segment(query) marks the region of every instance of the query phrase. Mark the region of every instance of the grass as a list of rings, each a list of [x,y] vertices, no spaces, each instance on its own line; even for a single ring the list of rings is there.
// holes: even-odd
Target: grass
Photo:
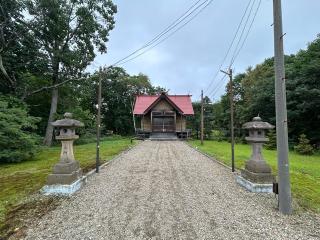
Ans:
[[[300,155],[295,152],[290,152],[289,155],[290,166],[291,186],[293,196],[300,206],[306,209],[309,209],[314,211],[320,213],[320,154],[318,153],[312,156],[306,156]],[[202,147],[199,140],[195,140],[190,142],[193,146],[197,147],[202,151],[214,157],[218,160],[230,166],[231,166],[231,148],[230,143],[226,142],[209,141],[205,141]],[[239,169],[244,167],[245,161],[249,159],[251,154],[251,146],[244,144],[235,144],[235,166]],[[277,174],[277,159],[275,150],[269,150],[263,149],[263,155],[266,160],[271,166],[274,173]]]
[[[0,164],[0,229],[3,224],[7,213],[16,205],[29,195],[38,191],[45,184],[47,176],[52,170],[52,167],[59,161],[61,146],[57,147],[47,148],[42,148],[40,152],[31,160],[20,163]],[[109,138],[109,139],[102,141],[100,147],[100,155],[103,162],[104,162],[112,158],[120,152],[132,145],[129,138]],[[84,172],[94,168],[95,162],[96,147],[95,143],[75,146],[74,151],[75,157],[79,162]]]

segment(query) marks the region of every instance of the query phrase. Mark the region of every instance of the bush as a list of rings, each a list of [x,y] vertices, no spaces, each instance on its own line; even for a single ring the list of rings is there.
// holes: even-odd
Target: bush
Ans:
[[[1,97],[0,100],[0,162],[20,162],[28,159],[32,157],[37,149],[37,145],[39,141],[39,137],[35,134],[31,132],[36,129],[36,123],[41,119],[34,117],[28,115],[26,107],[20,102],[16,99]]]
[[[314,149],[313,148],[309,143],[310,142],[307,138],[305,134],[301,134],[299,138],[299,142],[298,145],[294,146],[294,150],[301,154],[306,155],[312,155],[314,153]]]
[[[271,150],[275,150],[277,147],[276,133],[275,130],[271,129],[273,130],[269,130],[269,133],[268,131],[267,136],[269,140],[265,145],[265,148]]]
[[[226,139],[224,132],[221,130],[213,130],[212,133],[212,139],[220,142],[221,141],[225,141]]]

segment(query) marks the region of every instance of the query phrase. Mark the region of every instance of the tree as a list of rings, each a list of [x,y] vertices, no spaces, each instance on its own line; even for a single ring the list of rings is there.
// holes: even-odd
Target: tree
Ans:
[[[310,43],[306,50],[300,50],[296,55],[285,56],[286,74],[287,92],[288,130],[290,142],[297,142],[299,135],[303,133],[309,136],[312,144],[320,145],[320,127],[318,123],[320,115],[320,35],[317,39]],[[235,135],[241,136],[241,127],[243,123],[251,120],[253,116],[261,115],[263,120],[275,125],[275,107],[274,84],[274,63],[273,58],[269,58],[254,67],[250,67],[243,73],[236,75],[234,80],[235,126],[240,131],[235,131]],[[215,118],[214,123],[216,128],[229,128],[229,104],[226,92],[219,102],[214,104]]]
[[[4,94],[13,94],[21,97],[30,79],[27,79],[30,75],[44,71],[42,68],[43,64],[38,61],[41,54],[38,50],[38,47],[33,35],[30,31],[22,13],[25,7],[22,1],[13,0],[9,1],[1,1],[0,8],[0,88],[0,92]],[[45,59],[43,63],[46,63]]]
[[[39,137],[31,132],[36,128],[36,124],[39,120],[39,118],[33,117],[28,115],[26,106],[18,100],[14,98],[1,97],[0,100],[0,162],[20,162],[28,159],[33,156],[35,152],[38,138]]]
[[[207,96],[205,96],[203,100],[204,104],[204,136],[206,139],[210,139],[212,134],[213,128],[213,118],[214,120],[213,112],[212,103],[209,97]]]
[[[27,95],[33,94],[45,90],[51,90],[51,104],[44,142],[47,145],[51,145],[52,140],[53,128],[50,123],[52,122],[57,111],[58,99],[58,88],[65,83],[77,79],[81,79],[82,73],[86,68],[94,59],[96,55],[95,49],[101,53],[106,53],[107,49],[106,44],[108,37],[109,31],[114,28],[114,20],[113,16],[117,11],[116,7],[110,0],[26,0],[27,10],[31,17],[29,21],[30,30],[33,34],[40,47],[39,51],[43,53],[43,60],[48,62],[48,72],[44,75],[48,75],[48,85],[32,91]]]
[[[269,130],[267,134],[267,136],[269,140],[268,142],[264,144],[265,148],[271,150],[275,150],[277,147],[276,137],[276,133],[275,130],[271,129],[273,130]]]
[[[111,67],[101,73],[97,72],[81,85],[80,89],[77,89],[78,94],[81,94],[81,100],[80,105],[85,109],[90,109],[91,113],[96,114],[97,94],[98,82],[98,78],[102,77],[102,106],[101,110],[102,118],[102,124],[104,127],[102,133],[106,133],[107,130],[111,130],[117,134],[128,135],[134,133],[132,113],[132,106],[135,99],[135,95],[140,94],[155,94],[163,91],[166,89],[152,86],[149,77],[141,73],[137,75],[130,76],[122,67]],[[75,96],[79,96],[76,93]]]
[[[189,128],[193,130],[193,134],[195,131],[196,137],[198,140],[200,135],[200,131],[201,113],[201,102],[193,102],[192,104],[194,112],[194,115],[189,117],[187,117],[187,121],[188,127]]]
[[[320,39],[320,35],[318,35],[317,39],[309,44],[306,50],[300,50],[295,56],[288,66],[287,77],[287,82],[288,120],[289,120],[288,124],[291,137],[296,141],[301,134],[305,134],[310,137],[311,142],[319,145],[320,141],[320,127],[318,123],[320,118]]]
[[[311,146],[309,142],[311,142],[307,138],[305,134],[301,134],[299,137],[299,141],[298,145],[294,146],[294,150],[301,154],[306,155],[312,155],[314,151],[313,147]]]
[[[204,103],[204,136],[207,140],[211,137],[213,128],[213,122],[214,118],[213,107],[212,103],[209,97],[207,96],[206,95],[203,99]],[[194,116],[190,117],[188,117],[187,121],[189,126],[188,127],[192,129],[196,132],[196,137],[199,138],[200,131],[201,111],[201,102],[193,102]]]

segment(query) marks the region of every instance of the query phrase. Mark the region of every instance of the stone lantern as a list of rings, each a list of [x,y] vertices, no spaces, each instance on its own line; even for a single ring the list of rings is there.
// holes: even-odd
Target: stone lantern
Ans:
[[[44,194],[65,194],[69,195],[81,188],[82,182],[82,171],[79,165],[79,162],[75,160],[73,152],[73,142],[80,137],[75,134],[75,128],[84,126],[84,124],[77,120],[72,119],[72,113],[65,113],[64,118],[51,123],[54,127],[58,128],[59,135],[56,136],[56,139],[61,141],[62,145],[60,157],[60,161],[53,167],[53,172],[48,177],[47,181],[47,185],[43,189]]]
[[[266,122],[263,122],[259,116],[257,116],[250,122],[243,124],[243,128],[249,130],[249,136],[245,138],[252,146],[252,153],[251,157],[245,164],[245,168],[241,170],[241,176],[237,176],[237,182],[244,187],[250,191],[255,192],[272,192],[272,184],[275,180],[274,175],[272,175],[271,167],[267,164],[262,155],[262,147],[264,143],[268,141],[265,135],[265,131],[274,128],[274,126]]]

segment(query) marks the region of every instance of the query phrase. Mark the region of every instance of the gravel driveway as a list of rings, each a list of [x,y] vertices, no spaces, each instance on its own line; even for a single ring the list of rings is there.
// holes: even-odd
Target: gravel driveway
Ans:
[[[276,200],[272,194],[259,195],[250,193],[244,190],[235,183],[234,177],[229,170],[199,153],[183,142],[165,142],[145,141],[112,162],[97,175],[93,176],[85,187],[70,199],[65,201],[55,210],[48,214],[32,227],[28,231],[27,239],[124,239],[287,239],[320,239],[320,217],[305,213],[283,216],[275,210]]]

